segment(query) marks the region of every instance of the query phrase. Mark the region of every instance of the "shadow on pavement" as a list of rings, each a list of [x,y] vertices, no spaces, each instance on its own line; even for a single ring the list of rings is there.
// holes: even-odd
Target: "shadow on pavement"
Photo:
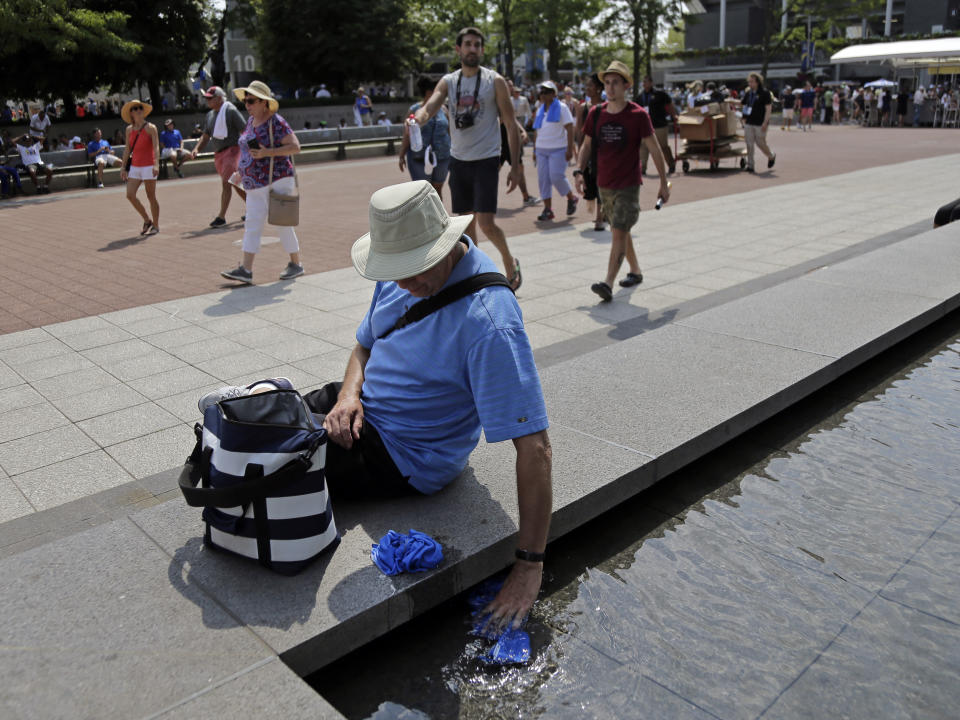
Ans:
[[[118,240],[112,241],[105,246],[97,249],[97,252],[106,252],[123,249],[140,243],[152,236],[142,236],[138,235]]]
[[[231,283],[223,285],[229,292],[220,298],[219,303],[204,309],[203,314],[213,317],[222,317],[240,314],[265,306],[273,305],[283,302],[285,296],[291,292],[290,286],[277,283],[272,283],[265,285],[257,285],[235,284]]]

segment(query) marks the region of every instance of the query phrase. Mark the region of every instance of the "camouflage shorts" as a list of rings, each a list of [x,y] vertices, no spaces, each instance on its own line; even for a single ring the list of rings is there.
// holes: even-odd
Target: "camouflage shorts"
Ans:
[[[615,189],[599,187],[599,195],[604,213],[612,228],[629,232],[638,220],[640,211],[639,198],[639,186],[628,187]]]

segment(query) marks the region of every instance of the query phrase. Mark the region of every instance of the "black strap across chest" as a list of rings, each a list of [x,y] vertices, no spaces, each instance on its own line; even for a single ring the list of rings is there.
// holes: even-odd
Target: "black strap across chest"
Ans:
[[[471,276],[442,290],[433,296],[422,300],[411,306],[396,322],[394,326],[377,338],[384,339],[394,331],[405,327],[424,318],[442,308],[485,287],[500,286],[510,288],[510,284],[502,273],[495,272],[488,272]]]

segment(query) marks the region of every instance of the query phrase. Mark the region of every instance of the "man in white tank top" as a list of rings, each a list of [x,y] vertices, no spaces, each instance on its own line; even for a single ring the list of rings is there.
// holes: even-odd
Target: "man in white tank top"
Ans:
[[[520,137],[509,89],[504,79],[495,71],[479,66],[484,50],[484,37],[479,29],[471,27],[461,30],[456,39],[456,50],[461,62],[461,69],[447,75],[440,80],[427,103],[416,112],[415,119],[423,127],[447,101],[450,110],[451,158],[448,184],[451,192],[452,211],[456,214],[474,214],[474,219],[464,232],[476,241],[476,224],[499,251],[508,278],[515,291],[522,283],[519,262],[511,253],[504,233],[494,221],[497,205],[501,148],[500,124],[501,119],[507,130],[511,161],[507,193],[512,192],[518,185],[522,167],[519,163]]]

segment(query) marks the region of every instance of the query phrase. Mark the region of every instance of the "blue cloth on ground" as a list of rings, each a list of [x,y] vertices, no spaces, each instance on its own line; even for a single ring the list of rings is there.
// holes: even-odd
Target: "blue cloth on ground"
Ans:
[[[424,572],[435,568],[444,560],[441,545],[427,534],[411,529],[406,536],[391,530],[376,544],[372,544],[371,559],[385,575],[396,575],[402,572]]]
[[[551,122],[559,122],[561,117],[561,104],[558,99],[554,99],[551,103],[549,111],[546,114],[546,121]],[[545,110],[542,103],[538,109],[533,125],[533,129],[537,130],[541,128],[544,121]]]

